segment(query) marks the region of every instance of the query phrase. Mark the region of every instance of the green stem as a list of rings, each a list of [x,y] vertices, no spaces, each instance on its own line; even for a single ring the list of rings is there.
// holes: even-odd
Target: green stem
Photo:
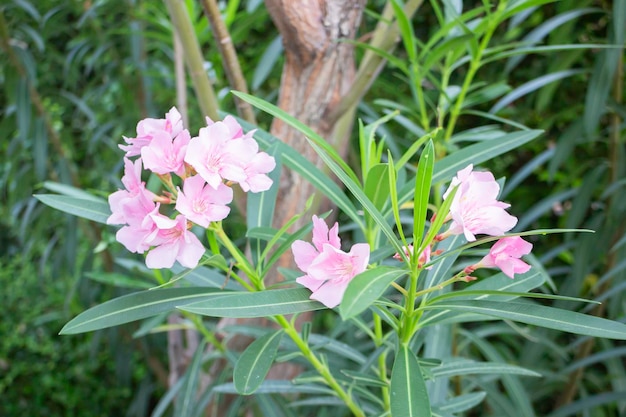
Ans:
[[[376,347],[380,347],[384,342],[384,337],[382,327],[382,319],[376,314],[373,315],[374,323],[374,331],[376,339],[374,340]],[[387,355],[387,351],[382,351],[378,358],[378,365],[379,379],[384,382],[388,381],[387,380],[387,368],[386,363]],[[384,408],[386,411],[390,410],[390,394],[388,385],[381,388],[381,391],[384,404]]]
[[[475,54],[472,58],[463,84],[454,106],[450,113],[450,118],[445,133],[444,140],[448,141],[451,137],[453,133],[458,119],[460,115],[463,103],[471,85],[475,75],[480,67],[483,54],[489,43],[499,23],[499,16],[506,7],[507,1],[503,1],[499,3],[497,11],[493,15],[486,18],[490,18],[490,20],[482,40]]]
[[[292,324],[283,316],[275,316],[275,320],[285,331],[298,347],[304,356],[324,379],[328,385],[346,405],[356,417],[365,417],[365,414],[358,404],[355,403],[352,398],[341,386],[332,374],[326,365],[319,360],[306,342],[301,337],[299,333]]]
[[[264,289],[264,285],[262,279],[259,278],[254,268],[250,264],[243,254],[230,239],[222,228],[222,222],[215,222],[210,225],[211,229],[215,234],[218,239],[224,246],[235,260],[237,267],[246,274],[248,278],[252,283],[254,287],[246,284],[245,287],[250,291],[256,291]]]

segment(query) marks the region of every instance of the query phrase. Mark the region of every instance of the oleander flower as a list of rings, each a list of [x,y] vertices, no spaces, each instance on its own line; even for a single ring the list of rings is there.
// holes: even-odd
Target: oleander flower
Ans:
[[[295,280],[312,291],[310,298],[319,301],[330,308],[337,306],[341,301],[349,282],[358,274],[365,270],[369,261],[370,249],[368,244],[355,244],[348,253],[341,250],[337,222],[330,230],[325,222],[313,215],[313,233],[312,244],[299,240],[292,244],[292,250],[296,264],[305,274]]]
[[[476,264],[466,268],[465,272],[470,273],[479,268],[497,268],[511,278],[516,274],[521,274],[530,270],[531,266],[520,260],[521,256],[529,254],[531,252],[533,245],[518,236],[510,236],[498,240],[491,248],[488,254]]]
[[[154,223],[156,227],[152,233],[146,240],[147,243],[155,247],[148,252],[146,259],[146,265],[150,268],[156,269],[161,268],[171,268],[176,260],[183,266],[189,268],[193,268],[197,266],[205,250],[204,246],[194,234],[187,229],[187,219],[182,215],[178,215],[174,220],[157,213],[153,213],[150,217]]]
[[[186,129],[182,131],[172,140],[170,134],[164,131],[159,131],[155,132],[151,141],[141,149],[141,156],[145,168],[154,172],[162,175],[170,173],[174,173],[182,177],[185,173],[185,168],[184,159],[189,142],[191,138],[189,133]]]
[[[253,132],[249,132],[244,135],[241,127],[234,118],[228,117],[222,122],[213,122],[208,118],[208,126],[200,129],[198,137],[191,138],[184,161],[192,166],[201,177],[214,188],[224,181],[239,183],[244,191],[258,192],[267,190],[271,187],[272,181],[266,174],[273,170],[276,164],[273,157],[264,152],[259,152],[258,144],[252,136]]]
[[[188,220],[206,228],[214,221],[220,221],[228,216],[230,209],[227,205],[232,202],[233,196],[233,190],[221,182],[216,189],[208,185],[200,175],[196,175],[185,179],[183,186],[183,191],[179,190],[175,208],[182,214],[186,216]]]
[[[489,172],[474,172],[472,164],[457,173],[444,195],[444,200],[448,197],[452,189],[457,185],[458,188],[450,208],[450,216],[452,220],[448,230],[442,236],[463,234],[468,241],[476,241],[476,234],[485,234],[493,236],[501,235],[513,228],[517,222],[517,218],[511,215],[505,211],[510,205],[497,200],[500,188],[493,175]]]
[[[176,138],[183,129],[182,117],[176,107],[172,107],[168,112],[164,119],[147,118],[139,121],[136,128],[137,136],[134,138],[123,137],[127,145],[119,145],[120,148],[126,152],[126,157],[140,156],[142,148],[150,144],[156,132],[163,132],[168,134],[171,139]]]

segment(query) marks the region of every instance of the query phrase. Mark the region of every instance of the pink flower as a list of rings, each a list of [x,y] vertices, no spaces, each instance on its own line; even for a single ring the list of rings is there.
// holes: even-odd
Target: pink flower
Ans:
[[[420,268],[424,266],[424,264],[430,262],[431,256],[431,247],[429,244],[420,254],[418,260],[418,265]],[[413,245],[408,245],[408,247],[403,247],[405,253],[409,258],[412,254],[414,249]],[[403,260],[402,256],[397,252],[393,257],[395,259],[401,261]],[[431,266],[425,269],[430,269],[433,267]]]
[[[138,207],[133,217],[129,222],[116,233],[116,240],[125,246],[130,252],[137,253],[143,253],[150,249],[151,245],[148,241],[155,231],[157,227],[152,218],[153,215],[157,215],[159,211],[159,204],[153,204],[151,211],[147,207],[142,210]]]
[[[150,268],[171,268],[176,260],[183,266],[189,268],[193,268],[197,266],[205,250],[202,244],[199,240],[191,231],[187,230],[187,219],[182,215],[178,215],[174,220],[157,213],[149,215],[156,226],[156,228],[146,240],[150,245],[155,246],[146,257],[146,265]]]
[[[213,122],[207,118],[208,127],[200,129],[199,136],[191,139],[184,161],[191,165],[202,178],[214,188],[217,188],[218,184],[225,180],[239,183],[244,191],[258,192],[267,190],[271,187],[272,181],[266,174],[275,168],[275,159],[266,153],[258,151],[258,143],[253,138],[253,131],[244,135],[241,127],[232,116],[227,116],[223,122]]]
[[[266,174],[274,169],[276,165],[275,160],[273,157],[264,152],[259,152],[254,155],[249,162],[244,163],[244,171],[246,175],[246,179],[238,183],[244,192],[250,191],[254,193],[268,190],[272,186],[272,181]]]
[[[337,222],[330,231],[325,222],[313,215],[313,245],[299,240],[292,244],[292,250],[296,264],[306,275],[299,277],[296,281],[312,291],[311,299],[319,301],[331,309],[341,302],[344,293],[351,279],[365,270],[369,261],[370,249],[368,244],[357,244],[352,247],[349,253],[343,252],[340,248]]]
[[[475,265],[466,268],[466,272],[470,273],[479,268],[498,268],[508,276],[513,279],[515,274],[521,274],[527,272],[532,267],[520,259],[522,255],[529,254],[533,245],[525,241],[519,236],[512,236],[500,239],[494,244],[487,255]]]
[[[192,166],[201,177],[215,189],[224,179],[236,182],[245,180],[247,176],[240,160],[242,155],[250,154],[242,139],[231,139],[231,131],[224,122],[217,122],[207,127],[200,129],[199,136],[191,139],[184,160]]]
[[[179,176],[184,176],[185,172],[184,158],[190,139],[190,135],[187,129],[183,130],[172,140],[171,135],[165,131],[158,131],[154,132],[152,139],[148,145],[141,148],[141,155],[145,168],[162,175],[174,172]]]
[[[209,226],[210,222],[223,220],[229,214],[230,208],[226,205],[233,201],[233,192],[231,188],[219,182],[217,189],[208,186],[201,176],[197,175],[184,180],[183,191],[179,191],[176,204],[176,209],[188,218],[187,219],[205,228]]]
[[[140,158],[133,162],[126,158],[124,158],[125,167],[122,182],[125,186],[125,190],[119,190],[111,194],[108,199],[112,213],[107,220],[107,224],[140,224],[146,214],[152,211],[155,206],[154,199],[157,197],[151,192],[145,188],[145,183],[141,181],[142,160]]]
[[[141,149],[145,146],[149,145],[153,138],[156,132],[163,132],[168,133],[171,139],[175,138],[183,129],[182,116],[175,107],[172,107],[166,115],[165,119],[146,118],[138,122],[136,129],[137,133],[137,137],[133,138],[124,137],[125,142],[129,145],[118,145],[122,150],[126,151],[126,157],[133,157],[141,154]]]
[[[454,186],[459,185],[450,209],[450,215],[452,222],[448,230],[444,233],[443,237],[452,234],[463,234],[468,241],[476,241],[475,234],[485,234],[493,236],[501,235],[513,228],[517,222],[517,218],[511,215],[505,211],[510,205],[497,200],[500,188],[492,174],[488,172],[478,172],[472,171],[472,164],[458,172],[456,177],[452,181],[450,186],[444,195],[444,200],[447,198]]]

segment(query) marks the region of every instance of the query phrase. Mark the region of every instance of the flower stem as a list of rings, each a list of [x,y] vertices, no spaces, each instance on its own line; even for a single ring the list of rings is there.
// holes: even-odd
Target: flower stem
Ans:
[[[274,316],[275,320],[285,331],[298,347],[304,356],[325,380],[327,384],[347,406],[356,417],[365,417],[364,411],[354,402],[352,398],[341,386],[332,374],[326,365],[319,360],[309,346],[301,337],[299,333],[295,328],[293,324],[288,321],[284,316]]]

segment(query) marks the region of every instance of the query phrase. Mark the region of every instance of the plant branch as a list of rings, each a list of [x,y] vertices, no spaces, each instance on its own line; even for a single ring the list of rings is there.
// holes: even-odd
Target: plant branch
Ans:
[[[351,110],[367,92],[378,75],[386,63],[386,59],[379,54],[368,49],[365,53],[357,72],[351,89],[342,99],[329,116],[330,123],[334,123]],[[393,15],[393,9],[389,0],[386,5],[381,18],[372,36],[372,39],[369,45],[373,48],[387,52],[392,52],[399,41],[400,32],[396,21],[392,21]],[[412,17],[423,2],[423,0],[409,0],[405,6],[404,11],[409,19]]]
[[[227,28],[221,16],[216,0],[202,0],[201,2],[206,16],[210,23],[210,26],[221,56],[223,66],[230,84],[234,90],[248,93],[247,84],[238,60],[237,54]],[[235,97],[235,102],[238,115],[250,123],[257,124],[252,106],[247,102]]]
[[[218,120],[218,104],[216,96],[204,66],[204,62],[199,44],[195,34],[192,22],[186,9],[185,3],[181,0],[164,0],[168,9],[173,26],[181,41],[187,66],[202,113],[214,120]]]

